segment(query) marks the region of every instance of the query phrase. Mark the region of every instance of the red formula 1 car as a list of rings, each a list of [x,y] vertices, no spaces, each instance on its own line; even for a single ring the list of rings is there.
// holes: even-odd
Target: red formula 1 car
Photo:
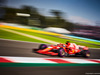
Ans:
[[[88,47],[82,46],[79,45],[79,49],[74,50],[66,47],[66,44],[61,44],[60,42],[60,44],[48,46],[44,44],[41,44],[39,47],[39,49],[36,49],[36,52],[42,54],[52,55],[56,55],[62,57],[66,56],[70,56],[74,55],[75,56],[80,55],[84,57],[90,57],[90,53],[88,49]]]

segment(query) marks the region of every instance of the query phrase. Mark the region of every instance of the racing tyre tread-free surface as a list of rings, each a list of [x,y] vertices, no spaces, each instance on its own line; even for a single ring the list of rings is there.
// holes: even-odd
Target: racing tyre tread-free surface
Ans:
[[[86,50],[83,50],[82,53],[83,57],[88,58],[90,57],[90,51]]]
[[[39,47],[39,49],[44,49],[48,47],[47,45],[43,44],[42,43]]]

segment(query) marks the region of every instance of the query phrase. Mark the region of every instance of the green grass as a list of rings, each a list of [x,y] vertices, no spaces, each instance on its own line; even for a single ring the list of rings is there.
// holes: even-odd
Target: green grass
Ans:
[[[5,39],[17,40],[22,41],[34,42],[43,43],[48,43],[48,44],[50,43],[46,42],[34,39],[27,37],[16,34],[2,30],[0,30],[0,38]]]
[[[87,42],[87,43],[91,43],[91,44],[97,44],[97,45],[100,45],[100,42],[90,41],[89,40],[82,40],[82,39],[72,38],[72,37],[68,37],[73,40],[73,39],[77,41],[81,41],[81,42]],[[20,31],[24,33],[24,32],[29,34],[32,34],[33,35],[33,32],[29,32],[29,31],[15,30],[15,29],[11,29],[11,30]],[[49,37],[43,36],[44,38],[48,38]],[[38,35],[37,35],[38,33],[36,33],[36,36],[38,36]],[[42,36],[40,36],[40,34],[39,34],[39,37],[42,37]],[[43,35],[42,33],[41,35]],[[51,39],[52,37],[50,37]],[[34,33],[35,36],[35,33]],[[52,39],[51,40],[52,40]]]
[[[85,43],[77,42],[70,40],[59,38],[51,36],[41,34],[32,32],[19,30],[14,30],[16,31],[24,33],[31,35],[32,35],[46,39],[47,39],[57,42],[62,43],[66,43],[64,42],[68,41],[81,45],[87,46],[93,48],[100,48],[100,46],[93,45]],[[26,40],[25,38],[24,40]],[[30,39],[30,38],[29,37],[29,39]],[[33,41],[32,40],[32,42],[33,42]],[[40,41],[40,43],[41,43],[41,42]]]

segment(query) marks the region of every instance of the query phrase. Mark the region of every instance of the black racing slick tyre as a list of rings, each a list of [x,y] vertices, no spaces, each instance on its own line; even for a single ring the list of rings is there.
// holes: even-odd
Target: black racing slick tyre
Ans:
[[[58,51],[58,56],[60,57],[64,57],[65,56],[65,52],[63,48],[59,48]]]
[[[39,46],[39,50],[40,48],[41,50],[47,48],[48,46],[44,44],[42,44]]]
[[[86,50],[83,50],[82,53],[83,57],[88,58],[90,57],[90,51]]]

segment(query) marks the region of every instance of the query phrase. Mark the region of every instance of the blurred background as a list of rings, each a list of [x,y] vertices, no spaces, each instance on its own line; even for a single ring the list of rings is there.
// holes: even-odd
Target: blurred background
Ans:
[[[46,31],[48,31],[58,33],[64,34],[72,36],[78,36],[100,40],[100,6],[100,0],[0,0],[0,22],[3,23],[7,23],[11,25],[19,25],[32,27],[36,27],[44,29]]]

